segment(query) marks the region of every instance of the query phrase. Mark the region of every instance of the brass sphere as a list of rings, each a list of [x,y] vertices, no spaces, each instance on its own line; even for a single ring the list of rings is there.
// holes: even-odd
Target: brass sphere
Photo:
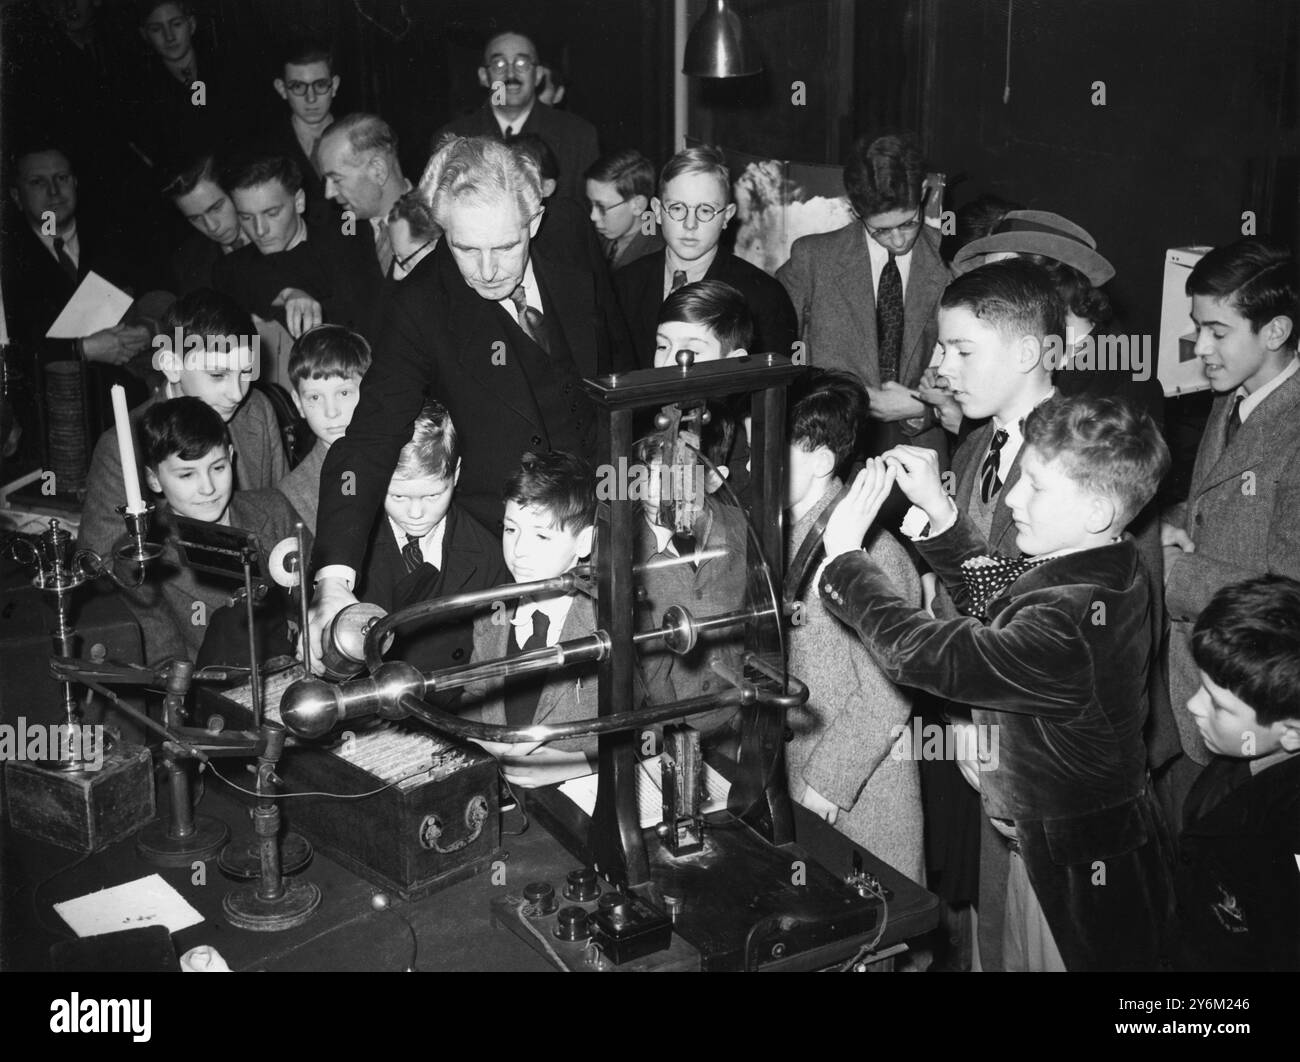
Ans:
[[[316,738],[324,736],[334,725],[338,716],[338,711],[335,686],[321,678],[310,677],[298,680],[288,687],[282,698],[280,708],[281,718],[286,728],[296,736],[304,738]]]

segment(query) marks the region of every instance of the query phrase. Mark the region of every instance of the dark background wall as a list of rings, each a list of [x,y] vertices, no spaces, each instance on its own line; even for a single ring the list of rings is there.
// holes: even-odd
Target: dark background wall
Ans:
[[[1300,134],[1297,65],[1300,48],[1300,3],[1284,0],[732,0],[749,24],[765,60],[765,73],[745,80],[689,82],[689,133],[731,148],[806,162],[838,162],[855,134],[884,126],[915,127],[926,142],[933,165],[949,174],[950,207],[986,191],[1065,214],[1087,227],[1119,269],[1113,292],[1131,330],[1156,330],[1164,249],[1192,242],[1220,243],[1240,233],[1242,210],[1256,211],[1259,229],[1299,243]],[[672,150],[672,2],[664,0],[198,0],[201,38],[265,83],[267,111],[284,107],[269,87],[277,41],[290,26],[303,26],[336,42],[343,87],[337,110],[376,109],[398,128],[407,169],[418,176],[437,126],[483,99],[474,77],[482,42],[492,32],[518,24],[534,35],[545,60],[562,68],[570,81],[568,107],[597,124],[606,147],[638,146],[658,162]],[[131,40],[132,4],[105,0],[100,17]],[[3,3],[7,25],[35,0]],[[1091,102],[1096,81],[1105,82],[1106,105]],[[805,105],[792,103],[794,82],[804,85]],[[26,101],[7,99],[6,113],[22,109]],[[1009,53],[1011,92],[1002,100]],[[692,22],[705,0],[689,0]]]

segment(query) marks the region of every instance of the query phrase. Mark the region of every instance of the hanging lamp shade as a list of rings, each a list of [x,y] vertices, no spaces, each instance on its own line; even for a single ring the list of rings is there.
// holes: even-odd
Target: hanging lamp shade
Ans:
[[[761,72],[762,66],[754,40],[741,17],[731,10],[726,0],[709,0],[709,6],[692,29],[685,46],[682,73],[688,76],[722,78],[747,76]]]

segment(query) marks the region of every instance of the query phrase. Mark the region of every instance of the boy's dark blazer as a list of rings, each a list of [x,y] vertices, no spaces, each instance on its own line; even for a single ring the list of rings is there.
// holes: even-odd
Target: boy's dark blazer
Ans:
[[[598,713],[598,686],[594,666],[584,665],[528,676],[542,687],[533,723],[556,724],[595,717]],[[506,725],[503,679],[494,679],[474,683],[464,688],[464,699],[460,714],[469,719],[495,725]],[[513,625],[499,616],[483,613],[473,621],[474,661],[485,662],[500,659],[507,655],[508,641]],[[582,594],[575,594],[561,631],[560,641],[585,637],[597,629],[593,601]],[[547,746],[559,750],[595,753],[598,739],[590,736],[549,742]]]
[[[444,241],[395,287],[387,304],[387,320],[347,435],[332,444],[323,469],[315,567],[341,563],[359,570],[371,528],[402,446],[410,439],[411,427],[427,396],[439,398],[451,413],[462,445],[462,467],[456,501],[490,529],[498,529],[502,518],[500,491],[524,452],[549,446],[549,437],[515,348],[520,331],[501,306],[480,297],[465,283]],[[580,375],[587,377],[630,368],[625,332],[599,275],[532,256],[549,329],[567,345]],[[346,482],[356,493],[347,493],[338,486]]]
[[[848,371],[873,388],[881,386],[875,298],[866,232],[857,220],[839,229],[800,237],[792,244],[790,258],[777,273],[798,313],[799,336],[807,345],[808,361],[813,367]],[[952,275],[939,253],[939,231],[925,225],[913,248],[904,303],[904,331],[898,382],[915,389],[932,358],[938,334],[937,315],[939,300]],[[917,430],[901,422],[873,422],[872,444],[879,449],[902,443],[929,447],[946,459],[948,451],[946,435],[930,414]]]
[[[761,269],[720,246],[704,278],[723,281],[740,290],[753,316],[754,336],[748,349],[751,354],[776,353],[790,356],[798,336],[798,324],[793,304],[781,284]],[[614,272],[614,286],[621,308],[630,328],[638,363],[641,368],[653,368],[656,335],[660,309],[664,301],[663,290],[666,250],[645,255]]]
[[[1179,903],[1180,927],[1187,951],[1186,964],[1195,969],[1300,971],[1300,871],[1295,854],[1300,851],[1300,754],[1293,754],[1253,776],[1248,762],[1216,756],[1193,785],[1186,804],[1184,825],[1179,841],[1180,856],[1175,875]],[[1230,790],[1204,813],[1200,813],[1201,796],[1225,784]]]
[[[589,121],[571,113],[555,109],[536,100],[526,122],[513,130],[515,134],[536,133],[551,148],[559,168],[557,192],[581,201],[584,194],[584,173],[600,156],[597,130]],[[431,145],[431,152],[437,150],[437,144],[446,133],[454,133],[461,136],[482,136],[499,137],[502,133],[488,101],[480,107],[448,123],[437,132]]]
[[[1201,440],[1182,524],[1197,549],[1181,556],[1171,565],[1164,593],[1172,624],[1169,653],[1171,693],[1185,752],[1201,765],[1210,760],[1193,719],[1183,706],[1200,685],[1189,641],[1196,619],[1215,592],[1223,586],[1269,572],[1300,580],[1300,376],[1299,372],[1267,396],[1240,427],[1230,447],[1225,447],[1227,419],[1235,397],[1230,393],[1216,397]]]
[[[437,569],[427,562],[413,572],[408,573],[389,520],[381,509],[355,592],[358,599],[378,605],[391,612],[418,602],[465,592],[486,589],[513,581],[502,557],[500,541],[454,501],[445,518],[442,565]],[[410,627],[406,632],[400,632],[388,658],[404,660],[422,670],[446,668],[467,662],[473,649],[472,618],[458,622]]]
[[[1146,714],[1146,677],[1150,660],[1149,583],[1131,539],[1042,562],[1019,578],[990,605],[988,625],[974,618],[940,621],[903,603],[878,567],[861,550],[835,559],[819,580],[826,608],[857,630],[885,675],[895,682],[975,705],[973,721],[999,728],[999,764],[981,775],[983,802],[989,817],[1013,821],[1028,875],[1068,969],[1152,969],[1163,961],[1172,896],[1163,823],[1148,789],[1142,729]],[[917,546],[962,610],[970,607],[959,567],[965,559],[988,552],[988,543],[965,515],[960,515],[953,528]],[[1099,864],[1104,867],[1106,888],[1095,884]]]

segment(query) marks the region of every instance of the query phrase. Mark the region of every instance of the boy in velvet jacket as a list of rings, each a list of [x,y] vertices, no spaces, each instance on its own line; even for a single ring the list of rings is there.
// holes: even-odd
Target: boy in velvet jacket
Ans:
[[[1002,941],[1007,969],[1072,970],[1151,969],[1163,964],[1172,896],[1165,829],[1148,787],[1142,729],[1147,711],[1146,680],[1151,655],[1149,586],[1132,539],[1121,537],[1126,524],[1152,497],[1169,463],[1168,451],[1151,419],[1118,400],[1080,396],[1043,402],[1026,417],[1020,478],[1007,497],[1023,559],[989,558],[987,541],[944,491],[933,451],[903,445],[868,463],[829,522],[824,539],[829,562],[817,582],[827,609],[855,628],[889,680],[974,705],[976,727],[998,727],[998,760],[974,763],[986,813],[1012,849]],[[859,544],[895,481],[930,523],[912,537],[964,616],[943,622],[904,602]],[[982,320],[972,328],[971,358],[980,358],[980,339],[996,346],[998,322]]]

